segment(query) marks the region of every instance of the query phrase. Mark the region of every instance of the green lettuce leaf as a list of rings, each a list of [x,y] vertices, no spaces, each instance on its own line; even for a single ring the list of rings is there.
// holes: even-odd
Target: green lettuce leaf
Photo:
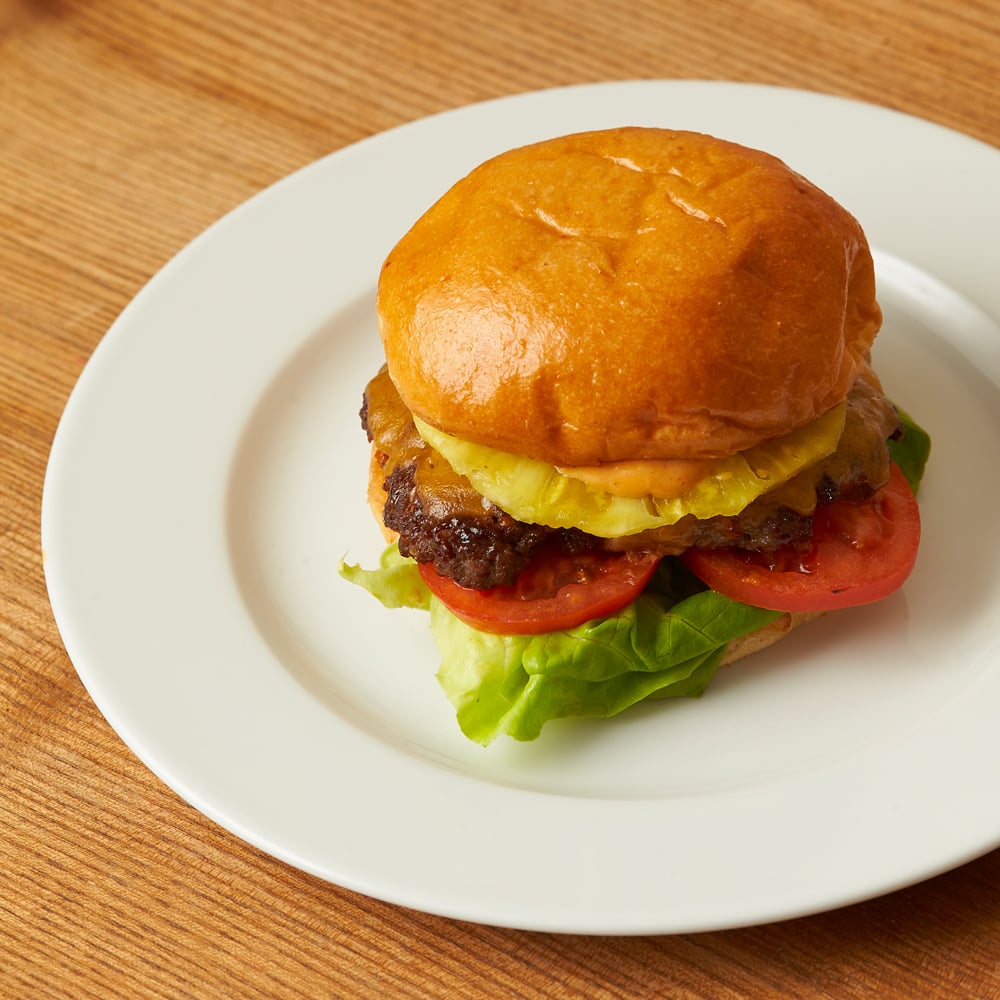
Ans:
[[[386,608],[393,609],[406,607],[429,611],[431,595],[420,575],[415,561],[400,554],[397,545],[392,544],[383,551],[378,567],[370,571],[359,566],[347,564],[343,559],[338,566],[338,572],[343,578],[364,588],[381,602]]]
[[[383,556],[380,569],[369,571],[341,564],[341,574],[364,587],[388,606],[429,607],[431,628],[441,657],[438,681],[456,709],[458,723],[467,737],[485,746],[504,733],[518,740],[536,739],[547,721],[568,716],[612,716],[644,699],[700,695],[709,683],[729,642],[780,617],[780,613],[747,607],[706,589],[676,559],[665,559],[644,594],[618,614],[571,629],[530,636],[506,636],[481,632],[463,623],[425,589],[414,562],[401,558],[393,545]]]
[[[917,494],[931,450],[931,440],[929,434],[920,426],[913,419],[906,411],[898,406],[896,408],[903,426],[903,433],[899,439],[889,441],[888,446],[891,457],[905,475],[913,492]]]
[[[647,698],[699,696],[710,682],[730,640],[761,627],[781,616],[778,612],[764,611],[734,602],[706,589],[677,602],[668,591],[652,586],[619,614],[571,629],[532,636],[500,636],[479,632],[457,619],[435,600],[431,607],[431,626],[443,660],[437,678],[456,709],[458,722],[467,737],[485,745],[503,733],[521,741],[537,739],[546,721],[569,716],[610,717]],[[666,559],[674,570],[681,564]]]

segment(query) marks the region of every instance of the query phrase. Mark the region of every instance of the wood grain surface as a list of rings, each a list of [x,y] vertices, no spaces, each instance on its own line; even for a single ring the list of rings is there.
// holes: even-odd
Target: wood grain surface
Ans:
[[[82,368],[112,320],[157,269],[216,218],[277,178],[347,143],[430,112],[515,92],[584,81],[633,78],[715,78],[796,86],[875,102],[932,120],[1000,146],[1000,6],[996,0],[662,0],[510,0],[437,3],[426,0],[176,0],[0,0],[0,791],[0,998],[215,997],[588,997],[1000,997],[1000,851],[883,898],[817,916],[743,930],[670,937],[612,938],[517,932],[455,922],[372,901],[286,867],[222,831],[169,791],[132,756],[91,703],[63,649],[47,603],[40,553],[39,506],[47,454],[63,406]]]

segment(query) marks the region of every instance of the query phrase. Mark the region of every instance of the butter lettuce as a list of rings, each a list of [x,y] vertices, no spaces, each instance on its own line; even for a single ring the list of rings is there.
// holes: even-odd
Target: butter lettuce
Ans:
[[[689,514],[702,519],[718,516],[735,516],[754,500],[792,478],[798,472],[831,454],[836,448],[845,424],[846,404],[842,404],[821,417],[775,441],[720,459],[703,479],[682,495],[673,499],[621,497],[610,494],[564,474],[550,464],[464,441],[414,418],[420,436],[447,460],[456,472],[466,477],[475,489],[517,520],[555,527],[575,527],[599,537],[619,537],[674,523]]]
[[[618,614],[571,629],[530,636],[501,636],[475,630],[450,613],[424,586],[414,561],[401,557],[394,545],[384,553],[379,568],[371,571],[341,563],[342,576],[364,587],[388,607],[410,606],[430,610],[430,625],[440,656],[439,683],[455,708],[460,727],[467,737],[486,746],[503,733],[521,741],[536,739],[547,721],[568,716],[612,716],[645,699],[699,696],[711,680],[729,642],[780,617],[780,613],[748,607],[705,588],[675,559],[665,559],[643,594]]]
[[[419,573],[415,560],[400,555],[397,545],[392,544],[383,551],[377,568],[369,570],[357,565],[349,565],[342,559],[337,570],[343,578],[366,589],[388,609],[396,609],[406,607],[429,611],[432,596]]]
[[[931,440],[929,434],[920,426],[913,419],[908,413],[897,405],[896,409],[903,426],[903,434],[896,440],[888,440],[888,448],[892,459],[901,469],[915,495],[917,494],[931,450]]]

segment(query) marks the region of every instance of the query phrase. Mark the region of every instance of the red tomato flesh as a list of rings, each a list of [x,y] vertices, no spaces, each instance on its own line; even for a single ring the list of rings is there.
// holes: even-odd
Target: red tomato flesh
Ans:
[[[660,557],[646,552],[611,553],[596,550],[572,553],[556,543],[543,546],[530,565],[520,573],[515,584],[483,590],[467,588],[438,573],[430,562],[419,564],[419,571],[430,590],[460,619],[480,630],[500,634],[535,634],[571,628],[597,618],[610,616],[631,602],[643,589],[655,570]]]
[[[682,556],[686,564],[706,585],[732,599],[758,607],[785,612],[833,610],[876,602],[895,592],[912,572],[920,539],[920,516],[915,498],[902,472],[893,463],[889,482],[868,501],[857,503],[839,501],[816,509],[811,546],[790,546],[773,553],[757,553],[736,549],[690,549]]]

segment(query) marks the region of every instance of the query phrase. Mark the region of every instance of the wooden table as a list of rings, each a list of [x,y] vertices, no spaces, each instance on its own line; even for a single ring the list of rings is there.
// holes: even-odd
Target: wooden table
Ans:
[[[351,141],[438,110],[510,93],[584,81],[631,78],[715,78],[789,85],[882,103],[1000,145],[1000,4],[995,0],[664,0],[541,0],[537,3],[315,0],[187,0],[158,4],[126,0],[0,0],[0,611],[0,865],[0,997],[579,997],[660,996],[1000,997],[1000,851],[910,889],[831,913],[748,929],[672,937],[620,938],[548,935],[469,925],[372,901],[289,868],[227,834],[174,795],[128,752],[88,698],[64,651],[47,603],[39,546],[39,503],[48,449],[69,391],[108,325],[154,272],[211,222],[270,182]]]

